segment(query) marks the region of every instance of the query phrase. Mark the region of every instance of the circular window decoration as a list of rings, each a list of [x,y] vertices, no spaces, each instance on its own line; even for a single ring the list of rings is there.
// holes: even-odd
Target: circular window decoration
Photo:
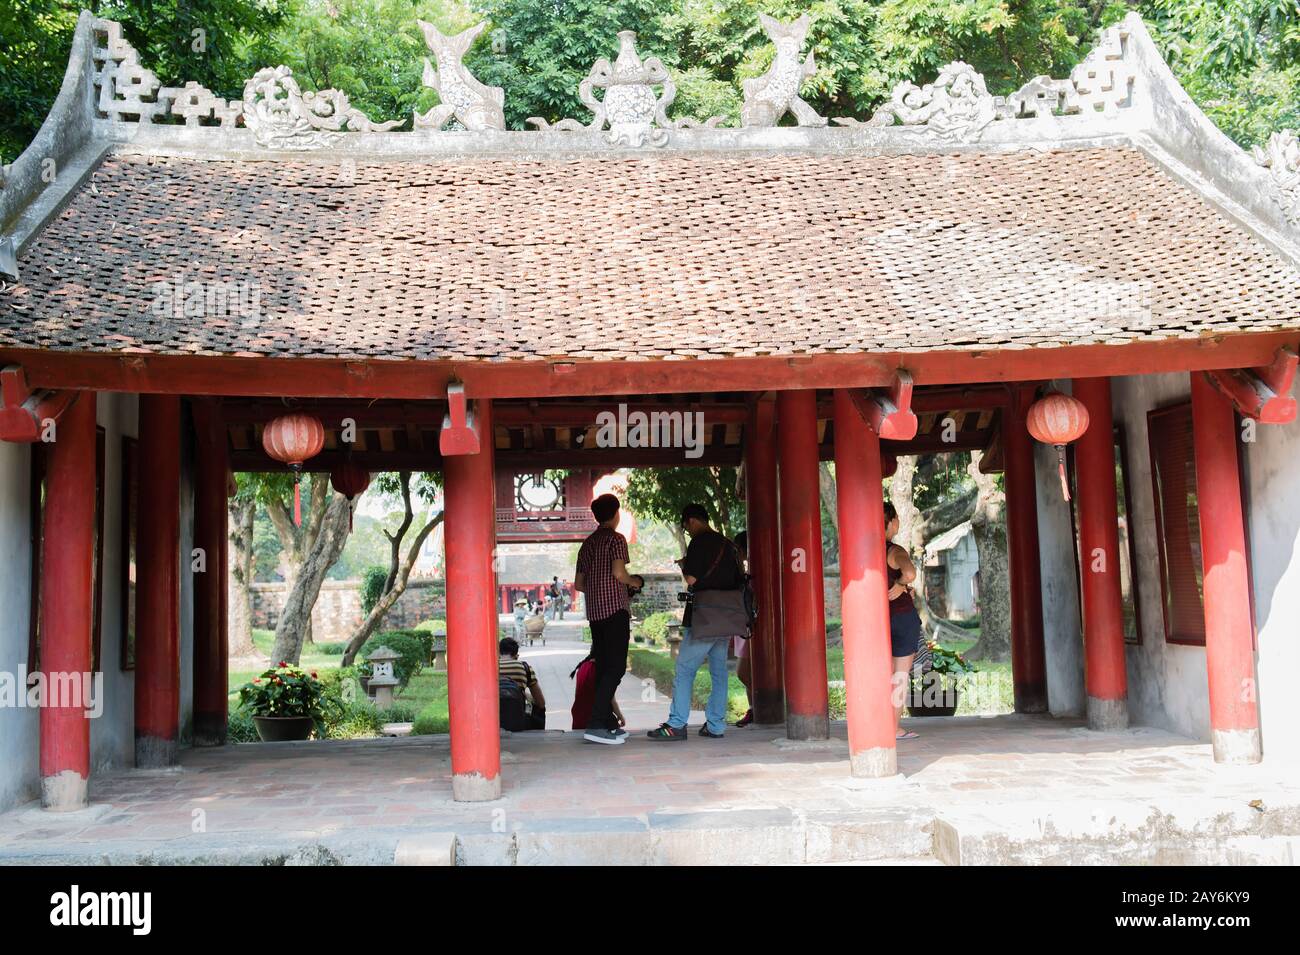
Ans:
[[[557,478],[549,478],[544,474],[523,474],[516,476],[516,509],[521,512],[536,512],[564,510],[564,495],[562,481]]]

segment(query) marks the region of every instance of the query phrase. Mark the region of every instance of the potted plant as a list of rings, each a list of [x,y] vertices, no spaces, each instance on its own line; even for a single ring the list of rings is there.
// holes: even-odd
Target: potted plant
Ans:
[[[929,671],[912,680],[908,708],[909,716],[954,716],[958,705],[958,682],[960,677],[973,672],[975,668],[958,653],[931,641],[929,645],[931,664]]]
[[[310,673],[296,666],[283,661],[240,688],[240,707],[251,713],[260,738],[266,742],[307,740],[314,729],[320,739],[326,735],[325,719],[328,713],[338,708],[338,702],[327,696],[323,685],[314,672]]]

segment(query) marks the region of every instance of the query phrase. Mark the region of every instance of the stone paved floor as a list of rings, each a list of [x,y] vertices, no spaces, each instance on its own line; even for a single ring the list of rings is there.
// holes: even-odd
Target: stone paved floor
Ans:
[[[1181,820],[1191,831],[1288,832],[1300,818],[1300,769],[1279,766],[1217,767],[1207,745],[1151,728],[1093,734],[1075,720],[1014,716],[906,720],[921,738],[899,744],[900,779],[859,785],[848,776],[846,726],[833,723],[831,740],[811,746],[789,744],[780,728],[733,729],[719,742],[693,736],[685,743],[656,743],[635,732],[623,747],[583,744],[579,734],[551,729],[543,733],[503,735],[503,799],[490,804],[456,804],[450,798],[449,742],[446,737],[235,745],[217,749],[184,751],[178,771],[121,771],[92,778],[92,811],[61,818],[27,806],[0,815],[0,861],[256,858],[255,852],[315,840],[373,845],[346,854],[351,861],[392,861],[393,840],[419,832],[495,833],[538,829],[637,830],[669,820],[753,818],[778,827],[822,814],[850,820],[891,812],[907,826],[932,826],[936,818],[963,820],[961,825],[1041,837],[1044,832],[1091,834],[1147,825],[1154,814]],[[568,717],[562,686],[585,648],[557,646],[529,653],[543,672],[552,713]],[[629,722],[654,725],[667,705],[660,698],[629,714]],[[620,692],[639,706],[641,685],[629,675]]]

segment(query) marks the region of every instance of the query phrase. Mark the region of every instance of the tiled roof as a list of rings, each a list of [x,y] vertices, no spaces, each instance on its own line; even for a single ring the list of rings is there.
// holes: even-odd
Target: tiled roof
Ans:
[[[0,291],[0,347],[285,356],[463,359],[679,357],[1010,347],[1105,342],[1300,327],[1300,271],[1130,147],[937,155],[713,155],[327,164],[319,161],[232,162],[114,156],[102,165],[23,256],[21,282]],[[161,287],[182,281],[229,285],[226,315],[218,307],[157,306]]]

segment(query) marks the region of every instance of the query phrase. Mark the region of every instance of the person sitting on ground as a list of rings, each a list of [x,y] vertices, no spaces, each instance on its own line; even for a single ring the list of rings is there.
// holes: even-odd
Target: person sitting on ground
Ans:
[[[672,702],[668,721],[646,735],[656,741],[685,740],[695,674],[707,659],[711,681],[711,691],[705,710],[706,721],[699,734],[706,738],[723,738],[728,695],[727,647],[736,634],[699,638],[693,636],[690,622],[695,609],[688,603],[676,662]],[[708,511],[702,504],[692,503],[683,508],[681,523],[691,541],[680,563],[681,572],[692,595],[708,591],[734,591],[743,588],[744,575],[739,556],[733,543],[709,525]]]
[[[900,521],[892,503],[884,503],[888,597],[889,603],[892,668],[891,692],[894,705],[896,738],[900,740],[917,739],[919,734],[901,729],[901,718],[909,687],[912,664],[922,638],[923,626],[911,594],[911,585],[918,573],[907,549],[893,542],[892,538],[899,532]]]
[[[515,639],[507,637],[499,640],[499,658],[498,665],[501,724],[502,728],[512,731],[526,731],[536,729],[545,729],[546,721],[545,711],[546,707],[545,699],[535,672],[527,662],[518,659],[519,644]],[[531,702],[531,709],[527,708],[526,702]]]

